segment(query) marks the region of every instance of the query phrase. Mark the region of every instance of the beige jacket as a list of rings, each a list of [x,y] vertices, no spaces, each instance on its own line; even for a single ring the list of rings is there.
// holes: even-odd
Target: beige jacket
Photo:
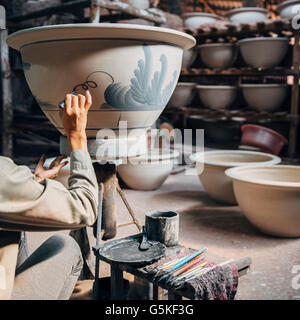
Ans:
[[[92,163],[88,152],[81,150],[76,150],[71,153],[71,158],[70,162],[71,174],[69,180],[69,189],[67,189],[60,183],[56,181],[47,179],[40,183],[34,182],[34,176],[28,167],[15,165],[12,160],[4,157],[0,157],[0,299],[9,299],[13,288],[14,277],[18,251],[19,233],[14,231],[49,231],[69,229],[77,229],[94,223],[97,216],[98,194],[98,186]]]

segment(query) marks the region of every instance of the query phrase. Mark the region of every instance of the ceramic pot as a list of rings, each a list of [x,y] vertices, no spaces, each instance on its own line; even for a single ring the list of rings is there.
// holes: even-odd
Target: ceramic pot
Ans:
[[[215,151],[209,151],[204,153],[204,163],[201,154],[197,153],[191,156],[191,160],[196,162],[196,166],[199,173],[204,164],[204,171],[198,176],[206,192],[215,200],[230,204],[236,204],[237,202],[233,190],[232,180],[225,174],[225,171],[230,168],[251,165],[263,165],[265,166],[279,164],[282,160],[276,156],[264,153],[250,151],[230,150],[219,150]]]
[[[195,43],[195,39],[187,34],[170,29],[137,25],[99,23],[101,24],[80,24],[48,26],[28,29],[17,32],[8,37],[8,45],[21,52],[26,79],[35,98],[46,115],[59,131],[64,135],[64,131],[59,114],[59,105],[64,99],[66,93],[74,91],[78,93],[88,89],[92,92],[93,104],[88,116],[87,134],[89,138],[101,138],[118,139],[121,132],[119,128],[120,123],[125,123],[131,136],[144,136],[146,145],[146,131],[156,120],[167,104],[175,88],[180,73],[183,50],[192,48]],[[99,129],[110,129],[109,132]]]
[[[145,190],[145,191],[158,189],[163,183],[167,178],[172,171],[175,159],[180,155],[176,150],[172,151],[165,149],[150,149],[148,154],[139,157],[128,159],[128,163],[119,165],[117,169],[120,176],[127,186],[133,189],[138,190]]]
[[[194,90],[196,86],[196,83],[186,82],[178,82],[178,83],[174,92],[169,102],[169,106],[172,107],[184,107],[188,105],[192,100],[194,95]]]
[[[188,28],[196,29],[200,27],[205,24],[212,23],[213,23],[219,20],[225,20],[220,16],[218,16],[213,14],[201,12],[189,12],[191,13],[186,13],[182,14],[183,22],[185,27],[190,27]]]
[[[185,50],[183,54],[182,67],[183,70],[188,70],[195,61],[197,57],[197,49],[196,51],[193,47],[192,49],[186,50]]]
[[[252,224],[263,232],[271,235],[283,237],[300,237],[300,213],[299,209],[300,205],[300,166],[279,166],[262,166],[233,168],[226,171],[226,175],[233,181],[234,192],[239,205],[246,217]]]
[[[238,44],[240,47],[241,54],[245,62],[252,67],[257,68],[271,68],[278,65],[282,61],[286,54],[288,49],[288,38],[280,37],[260,37],[256,38],[247,38],[239,41]]]
[[[291,19],[300,13],[300,1],[298,0],[289,0],[283,2],[277,7],[277,11],[279,11],[281,19]]]
[[[265,9],[256,7],[246,7],[242,8],[239,8],[228,11],[225,16],[226,17],[232,22],[243,23],[254,23],[263,21],[268,20],[268,17],[269,11]]]
[[[241,126],[242,136],[241,140],[241,144],[245,146],[251,146],[259,148],[263,152],[271,153],[277,155],[279,154],[284,146],[288,144],[288,142],[286,138],[277,132],[271,129],[262,126],[250,124],[246,124]]]
[[[201,102],[207,107],[214,110],[225,109],[231,106],[235,100],[236,98],[237,92],[237,88],[233,86],[221,85],[197,85],[196,88],[198,92]]]
[[[266,112],[272,112],[278,110],[282,105],[285,99],[287,92],[287,84],[243,84],[239,86],[241,87],[244,98],[247,103],[249,107],[253,108],[254,110]]]
[[[215,43],[213,44],[205,44],[198,46],[198,51],[203,62],[207,67],[212,68],[218,68],[223,69],[232,66],[235,61],[237,57],[238,48],[235,44],[227,43]]]

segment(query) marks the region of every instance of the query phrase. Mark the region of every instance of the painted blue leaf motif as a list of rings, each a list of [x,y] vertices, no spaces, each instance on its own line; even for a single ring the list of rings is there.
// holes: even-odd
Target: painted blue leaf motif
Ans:
[[[133,72],[134,76],[130,81],[130,86],[125,86],[120,83],[113,83],[107,87],[104,94],[107,104],[118,109],[132,109],[144,107],[154,109],[161,109],[166,105],[175,87],[177,79],[177,72],[175,71],[173,75],[173,79],[163,90],[163,85],[168,67],[167,58],[163,53],[160,57],[161,67],[161,71],[155,71],[152,80],[151,77],[152,55],[148,45],[143,45],[145,60],[139,59],[137,68]]]

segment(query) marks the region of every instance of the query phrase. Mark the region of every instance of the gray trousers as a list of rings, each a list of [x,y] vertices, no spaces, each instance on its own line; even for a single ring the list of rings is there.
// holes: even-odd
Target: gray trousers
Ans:
[[[23,232],[20,244],[14,287],[12,295],[12,300],[68,300],[72,293],[75,285],[81,272],[83,264],[83,260],[79,246],[73,238],[64,234],[56,234],[43,243],[38,249],[29,256],[26,238],[26,236]]]

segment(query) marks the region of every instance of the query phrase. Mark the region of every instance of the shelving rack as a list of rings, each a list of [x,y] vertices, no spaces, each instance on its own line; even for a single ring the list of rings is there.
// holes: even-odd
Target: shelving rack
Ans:
[[[192,107],[172,108],[166,108],[165,113],[176,113],[181,114],[184,118],[182,123],[186,123],[186,118],[192,115],[197,115],[213,117],[217,118],[221,116],[226,117],[230,119],[234,117],[243,117],[247,121],[256,122],[262,120],[268,120],[272,121],[279,120],[283,120],[288,121],[290,125],[289,134],[289,141],[288,156],[293,157],[296,155],[298,143],[299,105],[299,85],[300,43],[299,45],[300,33],[292,29],[291,21],[278,19],[265,22],[261,22],[253,24],[238,24],[227,22],[223,23],[207,24],[197,30],[184,29],[186,32],[192,35],[197,39],[197,43],[200,44],[207,42],[217,42],[221,39],[231,40],[235,41],[246,37],[265,36],[269,36],[274,33],[280,36],[286,36],[290,38],[294,38],[292,65],[291,67],[277,67],[267,70],[260,70],[247,67],[237,68],[231,68],[222,70],[214,69],[199,69],[183,70],[181,74],[181,80],[196,82],[201,77],[233,76],[239,78],[243,76],[255,76],[259,77],[272,76],[293,77],[290,112],[282,113],[283,112],[271,113],[237,110],[232,111],[228,110],[219,110],[217,111]]]

